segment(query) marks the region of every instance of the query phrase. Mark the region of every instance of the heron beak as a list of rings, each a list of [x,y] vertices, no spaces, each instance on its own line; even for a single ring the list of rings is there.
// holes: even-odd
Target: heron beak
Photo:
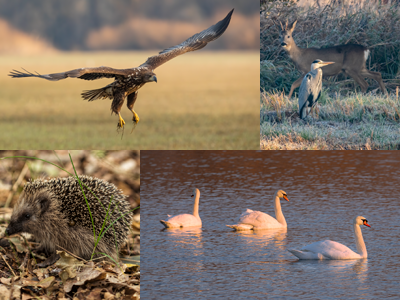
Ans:
[[[370,227],[371,227],[367,222],[365,219],[363,222],[363,225]]]
[[[286,195],[283,195],[283,198],[288,201],[289,201],[289,200]]]
[[[336,62],[323,62],[321,63],[323,66],[333,64]]]

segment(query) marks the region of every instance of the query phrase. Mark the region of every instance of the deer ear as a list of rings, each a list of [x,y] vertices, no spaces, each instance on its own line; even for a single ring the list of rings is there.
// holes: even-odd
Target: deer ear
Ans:
[[[295,20],[290,26],[290,30],[289,28],[290,32],[294,32],[292,31],[294,30],[297,23],[297,20]]]
[[[282,32],[283,31],[285,30],[282,23],[280,22],[282,21],[279,21],[281,28]]]

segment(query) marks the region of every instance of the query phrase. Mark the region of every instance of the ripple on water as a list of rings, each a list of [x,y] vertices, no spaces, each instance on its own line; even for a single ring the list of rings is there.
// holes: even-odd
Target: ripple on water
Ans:
[[[141,151],[141,161],[142,243],[141,248],[142,298],[147,299],[232,299],[251,297],[258,299],[290,298],[319,299],[376,299],[400,294],[400,286],[397,282],[400,266],[399,220],[400,153],[394,152],[363,152],[341,151],[334,152],[292,151],[261,152],[255,151],[166,151],[152,152]],[[357,214],[366,217],[372,227],[362,229],[368,252],[368,259],[339,261],[299,261],[286,248],[298,248],[319,240],[331,239],[356,250],[351,222]],[[288,230],[266,230],[254,232],[235,232],[225,225],[236,223],[240,214],[247,208],[259,210],[274,216],[273,197],[277,188],[287,191],[290,202],[282,201],[282,209],[288,224]],[[201,192],[199,212],[203,223],[203,228],[164,230],[159,221],[169,214],[190,213],[193,207],[193,200],[190,196],[193,187],[199,188]]]

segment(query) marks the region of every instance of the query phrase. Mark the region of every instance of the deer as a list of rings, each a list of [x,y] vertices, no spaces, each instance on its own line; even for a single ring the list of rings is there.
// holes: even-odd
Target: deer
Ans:
[[[388,94],[382,79],[381,73],[370,71],[366,68],[366,61],[370,53],[370,49],[358,44],[349,44],[334,46],[327,48],[320,49],[316,48],[301,48],[297,46],[292,36],[297,20],[296,20],[289,26],[286,20],[285,28],[280,21],[281,29],[279,40],[281,45],[303,75],[292,84],[288,97],[290,99],[295,89],[299,87],[305,75],[309,72],[311,63],[317,59],[334,62],[334,64],[324,67],[323,77],[327,77],[336,75],[342,72],[354,79],[360,86],[363,93],[367,92],[368,84],[364,78],[367,77],[377,81],[382,92],[386,95]]]

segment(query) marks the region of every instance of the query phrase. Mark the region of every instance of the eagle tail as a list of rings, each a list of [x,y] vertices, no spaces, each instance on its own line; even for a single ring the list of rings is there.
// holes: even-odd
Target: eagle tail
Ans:
[[[111,98],[112,96],[112,89],[109,87],[103,87],[103,88],[92,90],[88,90],[81,93],[82,97],[84,100],[93,101],[98,99],[102,99]]]

